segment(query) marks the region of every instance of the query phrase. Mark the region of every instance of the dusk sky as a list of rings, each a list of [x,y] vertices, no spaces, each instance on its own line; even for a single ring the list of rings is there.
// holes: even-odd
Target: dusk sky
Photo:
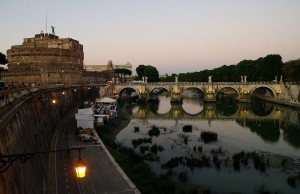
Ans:
[[[1,28],[0,33],[0,52],[5,53],[13,45],[22,44],[24,38],[31,38],[42,30],[46,33],[46,11],[47,13],[47,31],[51,32],[51,26],[55,27],[56,34],[61,38],[69,37],[78,40],[84,47],[84,64],[89,65],[104,65],[111,59],[115,65],[122,65],[128,62],[132,63],[134,71],[139,64],[151,65],[157,68],[160,74],[167,74],[183,72],[194,72],[237,63],[244,59],[255,59],[271,54],[280,54],[284,62],[300,58],[300,0],[85,0],[1,0],[0,13]]]

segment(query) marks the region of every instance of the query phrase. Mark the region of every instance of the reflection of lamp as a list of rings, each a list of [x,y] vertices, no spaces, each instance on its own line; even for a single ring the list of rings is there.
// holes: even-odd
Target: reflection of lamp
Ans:
[[[82,159],[81,153],[79,149],[79,158],[77,163],[75,167],[76,175],[78,178],[82,178],[86,176],[86,166]]]

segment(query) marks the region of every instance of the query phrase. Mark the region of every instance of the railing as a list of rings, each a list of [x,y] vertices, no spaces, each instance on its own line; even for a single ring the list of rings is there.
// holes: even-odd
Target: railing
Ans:
[[[208,82],[134,82],[118,83],[115,85],[122,86],[138,86],[147,84],[148,85],[177,85],[175,84],[182,85],[205,85],[209,84],[218,85],[276,85],[280,84],[280,83],[272,81],[261,81],[259,82],[210,82],[212,83]]]

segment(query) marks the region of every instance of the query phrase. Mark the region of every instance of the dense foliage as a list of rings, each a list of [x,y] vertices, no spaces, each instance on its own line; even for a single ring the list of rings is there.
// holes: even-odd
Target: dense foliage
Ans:
[[[8,63],[8,61],[5,54],[4,54],[0,52],[0,65],[4,65]]]
[[[284,65],[283,72],[285,76],[285,80],[288,81],[300,81],[300,59],[296,60],[293,60],[285,63]]]
[[[117,74],[120,74],[124,76],[125,75],[131,75],[132,73],[129,69],[123,68],[118,68],[113,71]]]
[[[155,82],[159,81],[159,74],[158,70],[154,67],[150,65],[139,65],[136,69],[137,75],[138,77],[137,78],[138,80],[142,80],[143,76],[148,77],[148,82]]]
[[[186,81],[187,82],[207,82],[209,76],[212,76],[212,81],[217,82],[237,82],[241,81],[241,76],[247,76],[247,81],[273,81],[277,75],[277,79],[280,79],[280,76],[283,75],[282,69],[283,65],[282,58],[280,55],[275,54],[273,55],[268,55],[265,57],[258,58],[257,60],[244,60],[235,65],[224,65],[220,67],[210,70],[204,70],[197,72],[179,73],[178,75],[174,74],[170,76],[166,76],[160,81],[174,81],[176,76],[178,76],[178,81],[182,82]]]
[[[1,66],[2,65],[4,65],[8,63],[8,61],[5,54],[4,54],[0,52],[0,67],[0,71],[4,71],[6,70],[2,67]]]
[[[123,80],[124,83],[125,80],[125,76],[128,76],[126,75],[130,76],[132,74],[131,70],[124,68],[116,68],[118,69],[114,69],[114,73],[117,74],[119,74],[120,78],[124,79]]]

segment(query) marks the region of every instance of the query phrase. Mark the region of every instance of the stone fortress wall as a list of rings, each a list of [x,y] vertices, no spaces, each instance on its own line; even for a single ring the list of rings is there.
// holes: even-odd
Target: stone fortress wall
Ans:
[[[15,45],[10,48],[12,49],[7,50],[7,57],[9,62],[8,67],[9,71],[7,73],[1,74],[2,79],[8,83],[15,82],[21,83],[22,82],[31,82],[43,84],[61,83],[72,84],[80,83],[82,79],[83,63],[84,57],[83,46],[78,41],[71,38],[60,38],[53,34],[41,33],[36,35],[32,38],[24,38],[23,45]]]

